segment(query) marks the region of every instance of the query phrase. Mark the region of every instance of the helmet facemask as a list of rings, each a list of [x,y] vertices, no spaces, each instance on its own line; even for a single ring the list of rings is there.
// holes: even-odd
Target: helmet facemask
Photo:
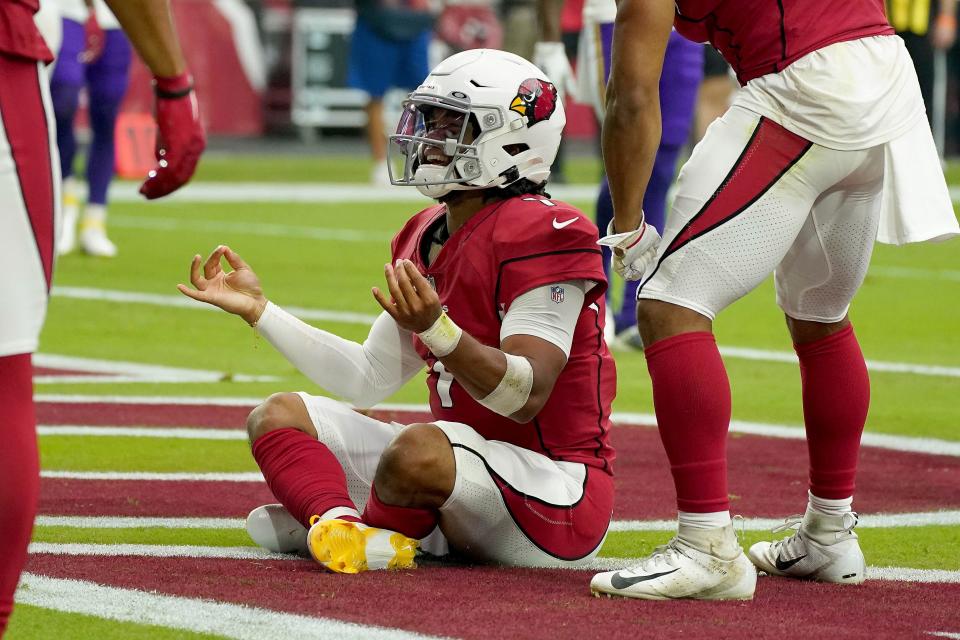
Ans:
[[[421,193],[436,200],[455,190],[487,188],[493,186],[489,177],[485,178],[478,144],[487,132],[502,127],[504,120],[502,110],[495,106],[483,107],[472,105],[468,97],[441,96],[427,93],[414,93],[403,104],[403,111],[395,134],[390,136],[389,163],[391,183],[395,185],[416,186]]]

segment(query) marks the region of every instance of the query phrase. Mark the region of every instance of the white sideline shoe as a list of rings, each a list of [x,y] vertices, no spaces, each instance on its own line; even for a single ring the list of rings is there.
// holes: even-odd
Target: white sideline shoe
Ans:
[[[320,520],[317,515],[310,520],[312,525],[307,536],[307,542],[310,553],[316,562],[337,573],[354,574],[368,570],[389,569],[412,569],[417,567],[415,560],[419,546],[419,541],[409,538],[398,532],[372,527],[362,523],[337,519]]]
[[[754,544],[749,551],[750,558],[759,569],[771,575],[843,584],[859,584],[864,581],[866,570],[865,559],[858,543],[858,536],[853,530],[858,520],[857,514],[852,512],[839,516],[826,516],[808,508],[801,520],[799,516],[788,518],[785,524],[773,529],[774,533],[798,526],[797,531],[790,537],[774,542],[765,541]]]
[[[115,245],[107,236],[104,222],[85,220],[81,222],[80,244],[85,253],[92,256],[103,257],[114,257],[117,253],[117,249]]]
[[[62,210],[62,224],[56,246],[56,251],[57,255],[67,255],[75,250],[77,242],[77,225],[79,217],[79,203],[77,198],[73,193],[68,194],[65,189]]]
[[[745,555],[738,543],[731,524],[718,529],[704,530],[684,530],[666,545],[659,547],[649,556],[631,568],[597,574],[591,581],[591,592],[595,595],[603,594],[654,600],[685,599],[716,600],[749,600],[753,598],[757,577],[755,568]]]
[[[247,518],[246,529],[252,540],[261,547],[275,553],[296,553],[305,556],[309,555],[307,544],[307,529],[291,515],[282,504],[269,504],[258,507],[251,511]]]

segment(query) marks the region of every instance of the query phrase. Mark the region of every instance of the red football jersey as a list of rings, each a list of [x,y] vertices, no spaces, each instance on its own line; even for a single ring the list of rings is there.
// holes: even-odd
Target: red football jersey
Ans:
[[[538,196],[521,196],[489,205],[475,214],[447,240],[431,266],[424,264],[432,229],[446,214],[443,204],[423,210],[408,221],[392,242],[393,259],[410,259],[433,284],[446,311],[459,326],[482,344],[499,348],[501,322],[514,299],[529,290],[552,283],[580,279],[598,282],[588,293],[575,330],[569,359],[544,407],[532,421],[524,425],[493,412],[476,402],[415,335],[414,346],[429,366],[428,382],[431,411],[436,419],[466,423],[487,439],[505,441],[546,455],[553,459],[578,462],[609,471],[615,454],[609,443],[609,417],[616,390],[615,364],[603,339],[606,282],[595,224],[573,206]]]
[[[39,0],[3,0],[0,4],[0,52],[22,58],[47,62],[53,61],[53,57],[34,22],[33,15],[39,8]]]
[[[677,0],[676,30],[689,39],[698,42],[710,42],[734,69],[741,84],[766,74],[780,71],[805,55],[834,43],[878,35],[887,35],[895,33],[885,17],[884,0],[737,0]]]

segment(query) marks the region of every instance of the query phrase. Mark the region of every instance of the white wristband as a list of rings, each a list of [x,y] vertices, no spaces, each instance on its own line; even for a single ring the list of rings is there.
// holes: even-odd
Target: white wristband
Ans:
[[[446,313],[442,312],[438,319],[426,330],[417,334],[421,340],[436,357],[441,358],[453,352],[457,347],[463,333],[462,329],[453,322]]]
[[[533,386],[533,371],[532,366],[527,358],[511,354],[505,353],[507,367],[504,375],[497,387],[489,394],[478,402],[482,405],[500,415],[508,417],[520,410],[528,401]]]

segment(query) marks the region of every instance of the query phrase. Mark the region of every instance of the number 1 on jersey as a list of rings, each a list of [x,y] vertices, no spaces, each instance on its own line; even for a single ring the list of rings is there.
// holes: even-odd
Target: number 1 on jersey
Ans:
[[[436,385],[436,389],[441,402],[441,407],[445,408],[449,408],[453,406],[453,402],[450,390],[454,380],[453,374],[447,371],[441,361],[437,360],[431,369],[438,374],[438,379]]]

